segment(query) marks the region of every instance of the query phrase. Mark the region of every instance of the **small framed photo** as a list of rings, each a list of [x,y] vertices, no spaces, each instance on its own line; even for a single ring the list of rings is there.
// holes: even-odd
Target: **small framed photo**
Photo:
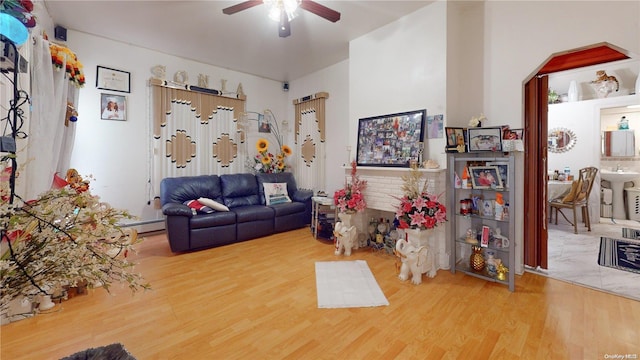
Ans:
[[[475,189],[490,189],[503,188],[502,180],[499,174],[499,169],[495,166],[481,166],[477,167],[469,167],[470,175],[472,182],[472,187]]]
[[[469,152],[491,151],[498,152],[502,151],[502,127],[483,128],[477,127],[479,128],[470,128],[467,130],[468,134],[468,144]]]
[[[263,114],[259,114],[258,117],[258,131],[261,133],[270,133],[271,131],[270,125],[269,123],[265,118]]]
[[[488,247],[489,243],[490,233],[490,229],[488,226],[484,226],[482,227],[481,238],[481,247]]]
[[[508,152],[511,151],[524,151],[524,129],[510,129],[507,127],[503,130],[502,147],[502,151]]]
[[[502,184],[504,188],[508,188],[509,187],[509,183],[508,174],[509,166],[507,162],[487,162],[486,165],[489,166],[493,166],[497,167],[499,175],[502,181]]]
[[[130,93],[130,72],[109,68],[101,66],[97,66],[96,79],[96,88],[106,90],[116,91]]]
[[[447,143],[446,148],[446,152],[466,152],[466,147],[465,130],[464,128],[450,127],[446,127],[445,131]]]
[[[101,96],[101,119],[106,120],[117,120],[126,121],[126,97],[121,95],[117,95],[102,93]]]

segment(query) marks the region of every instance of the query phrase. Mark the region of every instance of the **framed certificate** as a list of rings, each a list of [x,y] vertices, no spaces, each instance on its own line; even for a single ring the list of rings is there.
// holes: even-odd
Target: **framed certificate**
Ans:
[[[101,66],[97,66],[96,79],[96,87],[100,89],[130,93],[130,73],[125,71],[109,68]]]

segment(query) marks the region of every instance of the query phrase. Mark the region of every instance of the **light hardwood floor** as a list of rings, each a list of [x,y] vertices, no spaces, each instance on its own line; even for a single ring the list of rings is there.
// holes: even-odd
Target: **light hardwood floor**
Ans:
[[[331,244],[314,240],[307,228],[237,244],[175,256],[170,251],[164,235],[149,236],[140,247],[137,257],[139,270],[154,287],[151,291],[129,295],[127,288],[115,289],[115,297],[98,288],[86,296],[77,297],[58,305],[55,312],[1,326],[1,359],[57,359],[87,348],[120,342],[138,359],[490,359],[604,359],[613,354],[640,354],[640,302],[529,273],[516,277],[516,292],[510,293],[506,286],[443,270],[417,286],[397,280],[393,256],[361,250],[350,257],[335,257]],[[315,261],[352,260],[365,259],[391,305],[385,307],[334,309],[317,309],[314,265]]]

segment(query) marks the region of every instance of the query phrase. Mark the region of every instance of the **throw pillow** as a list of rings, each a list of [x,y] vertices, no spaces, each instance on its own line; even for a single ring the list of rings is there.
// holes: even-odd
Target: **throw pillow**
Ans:
[[[287,183],[264,183],[263,185],[266,205],[273,205],[282,203],[291,202],[287,192]]]
[[[223,204],[222,204],[211,199],[201,197],[197,200],[202,204],[208,206],[212,208],[217,211],[229,211],[229,208]]]
[[[563,203],[567,203],[572,202],[575,200],[580,188],[580,184],[578,180],[574,180],[572,183],[572,186],[570,191],[562,200]]]
[[[213,213],[214,209],[210,207],[206,206],[202,204],[196,200],[189,200],[184,202],[184,204],[191,208],[194,213],[194,215],[198,213]]]

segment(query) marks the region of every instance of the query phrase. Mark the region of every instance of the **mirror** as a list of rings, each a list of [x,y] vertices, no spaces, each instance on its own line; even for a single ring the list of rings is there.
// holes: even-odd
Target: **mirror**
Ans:
[[[603,151],[602,155],[608,157],[633,157],[635,147],[634,132],[627,130],[620,130],[616,131],[605,131],[603,134]]]
[[[635,138],[640,135],[640,104],[637,103],[638,99],[634,98],[626,102],[618,104],[619,106],[603,108],[600,109],[601,149],[601,158],[605,159],[622,157],[625,158],[639,158],[638,148],[635,142]]]
[[[565,152],[571,149],[575,144],[577,139],[575,133],[569,129],[563,128],[554,128],[549,131],[548,136],[548,152],[559,153]]]

